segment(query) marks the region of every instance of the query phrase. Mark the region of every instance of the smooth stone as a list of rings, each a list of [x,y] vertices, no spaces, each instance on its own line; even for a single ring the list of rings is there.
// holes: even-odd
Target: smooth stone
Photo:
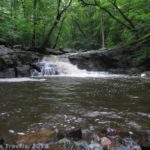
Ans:
[[[50,130],[42,130],[40,131],[32,133],[34,132],[29,133],[31,132],[25,134],[25,135],[20,136],[22,137],[18,137],[18,139],[16,141],[17,144],[30,144],[28,145],[35,143],[47,142],[48,140],[55,137],[55,132],[54,132]]]
[[[111,140],[106,137],[102,137],[101,139],[101,143],[102,147],[110,148],[108,147],[110,147],[112,143]]]
[[[90,150],[103,150],[102,146],[99,144],[94,142],[92,143],[89,145],[88,145],[87,149]]]

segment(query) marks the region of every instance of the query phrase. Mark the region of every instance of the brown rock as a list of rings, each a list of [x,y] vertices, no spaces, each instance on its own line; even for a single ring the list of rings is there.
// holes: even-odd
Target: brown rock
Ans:
[[[106,137],[102,137],[101,139],[101,143],[102,147],[108,148],[109,149],[111,147],[112,143],[113,142],[109,141],[111,140]]]
[[[49,145],[49,148],[46,150],[67,150],[57,145]]]
[[[54,138],[55,136],[55,132],[54,132],[50,130],[42,130],[42,131],[31,133],[27,133],[26,135],[19,137],[16,141],[17,144],[21,144],[19,143],[25,144],[29,144],[29,145],[34,143],[47,142],[50,138]]]

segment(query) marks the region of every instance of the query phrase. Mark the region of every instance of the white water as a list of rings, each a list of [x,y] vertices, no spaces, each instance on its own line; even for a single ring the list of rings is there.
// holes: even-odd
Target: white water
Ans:
[[[0,82],[28,82],[32,81],[33,83],[33,81],[37,82],[41,82],[47,80],[45,79],[41,79],[27,78],[3,78],[5,79],[0,79]]]
[[[52,55],[48,57],[45,57],[39,62],[36,64],[41,67],[41,72],[36,71],[36,70],[32,73],[32,77],[43,77],[56,76],[73,77],[99,77],[103,78],[112,77],[123,77],[123,75],[119,75],[111,74],[107,72],[96,72],[84,70],[79,69],[78,67],[70,63],[67,57],[63,56],[56,56]]]

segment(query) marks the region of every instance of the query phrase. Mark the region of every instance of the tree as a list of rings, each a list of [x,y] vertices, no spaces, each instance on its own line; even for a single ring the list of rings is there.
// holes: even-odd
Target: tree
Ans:
[[[33,0],[33,29],[32,42],[32,48],[35,49],[36,45],[36,25],[37,17],[36,13],[37,9],[37,0]]]
[[[36,49],[38,51],[40,47],[43,52],[46,47],[55,48],[63,47],[61,48],[88,49],[98,49],[102,47],[112,47],[118,45],[128,44],[133,42],[137,40],[137,36],[141,38],[149,34],[150,29],[149,25],[150,19],[150,4],[149,0],[82,0],[18,0],[0,0],[0,38],[5,40],[10,45],[19,44],[32,50]]]
[[[54,30],[60,21],[62,16],[67,10],[71,5],[72,1],[73,0],[69,0],[62,9],[61,6],[62,1],[60,0],[58,0],[58,5],[57,10],[56,17],[53,24],[50,29],[43,43],[41,48],[44,49],[47,47],[51,47],[51,43],[50,45],[49,41]]]
[[[94,1],[93,3],[89,3],[85,1],[87,0],[78,0],[80,1],[82,5],[87,6],[93,6],[98,7],[105,12],[113,19],[115,20],[122,25],[127,28],[132,32],[135,33],[135,36],[138,37],[137,31],[134,25],[131,20],[131,19],[128,18],[119,7],[117,4],[117,0],[108,0],[115,8],[125,21],[125,22],[118,18],[110,11],[105,7],[102,5],[101,1],[98,1],[94,0]]]

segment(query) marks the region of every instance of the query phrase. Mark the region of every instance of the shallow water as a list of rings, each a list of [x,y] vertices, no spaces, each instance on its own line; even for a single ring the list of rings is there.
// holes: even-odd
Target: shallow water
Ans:
[[[39,80],[43,82],[32,81],[28,82],[24,82],[0,83],[0,137],[10,137],[12,133],[9,132],[10,129],[16,132],[25,132],[29,130],[36,130],[46,128],[50,129],[61,128],[72,128],[76,127],[87,128],[93,129],[99,131],[100,129],[109,127],[131,131],[138,130],[150,130],[150,80],[146,79],[134,78],[84,78],[62,77],[52,77],[45,80]]]

